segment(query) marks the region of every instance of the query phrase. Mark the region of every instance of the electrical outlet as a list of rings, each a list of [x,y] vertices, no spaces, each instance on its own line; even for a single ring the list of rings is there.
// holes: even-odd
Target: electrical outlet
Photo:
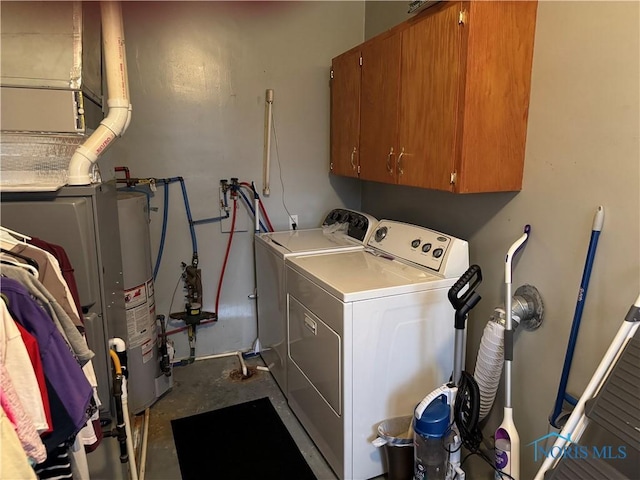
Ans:
[[[289,229],[292,230],[294,229],[293,225],[295,222],[296,226],[296,230],[298,227],[298,215],[296,214],[291,214],[289,220]]]

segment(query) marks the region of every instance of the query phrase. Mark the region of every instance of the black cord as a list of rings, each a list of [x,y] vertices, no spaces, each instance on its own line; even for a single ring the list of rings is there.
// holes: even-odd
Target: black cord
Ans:
[[[473,455],[477,455],[485,461],[493,470],[499,474],[501,479],[514,480],[512,476],[497,469],[492,459],[484,452],[480,448],[483,438],[482,433],[479,427],[480,394],[478,385],[473,376],[463,370],[459,383],[454,406],[454,420],[460,434],[462,444],[469,452],[460,463],[461,468],[467,459]]]
[[[482,433],[478,425],[479,421],[480,399],[480,392],[476,381],[468,372],[462,371],[454,406],[454,415],[455,421],[461,436],[462,444],[471,452],[478,450],[482,440]]]
[[[493,460],[484,452],[479,448],[478,449],[467,454],[460,463],[461,469],[467,459],[474,455],[477,455],[484,461],[496,472],[500,475],[500,478],[510,480],[516,480],[512,476],[508,474],[497,469],[495,465]]]

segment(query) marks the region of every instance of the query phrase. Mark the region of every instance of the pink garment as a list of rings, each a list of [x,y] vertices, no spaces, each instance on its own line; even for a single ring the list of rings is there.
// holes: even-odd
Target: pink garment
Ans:
[[[37,381],[47,423],[49,427],[47,431],[41,433],[43,434],[53,432],[53,423],[50,409],[50,405],[42,363],[38,344],[34,337],[30,334],[19,323],[15,323],[21,335],[31,362]]]
[[[34,425],[24,410],[21,404],[17,393],[10,379],[5,366],[0,363],[0,404],[13,424],[15,428],[26,455],[34,459],[37,463],[41,463],[45,461],[47,457],[46,449],[39,436]]]

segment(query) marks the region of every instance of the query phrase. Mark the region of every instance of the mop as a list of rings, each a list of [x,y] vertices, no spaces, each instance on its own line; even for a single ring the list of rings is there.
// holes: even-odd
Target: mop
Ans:
[[[604,210],[602,206],[598,206],[594,217],[591,236],[576,305],[562,372],[556,399],[553,410],[549,417],[550,426],[560,429],[571,413],[563,410],[564,402],[567,401],[570,405],[575,406],[577,401],[567,393],[567,385],[580,325],[588,287],[597,247],[600,233],[603,227],[604,219]]]
[[[505,395],[504,415],[502,423],[495,432],[495,466],[496,470],[495,479],[499,480],[505,477],[519,480],[520,474],[519,450],[520,444],[519,436],[513,421],[511,371],[513,356],[513,341],[512,304],[512,261],[517,252],[523,247],[529,236],[531,229],[527,224],[524,229],[524,233],[508,250],[505,263],[505,275],[506,297],[505,301],[506,323],[504,334],[505,359],[504,363]]]

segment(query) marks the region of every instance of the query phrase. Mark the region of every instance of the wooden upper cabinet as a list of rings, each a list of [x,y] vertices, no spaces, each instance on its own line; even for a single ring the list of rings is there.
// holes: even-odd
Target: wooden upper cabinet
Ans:
[[[339,175],[357,177],[359,172],[360,140],[360,104],[361,76],[360,61],[361,57],[359,49],[353,49],[333,59],[331,74],[331,122],[330,126],[331,146],[331,158],[330,169],[332,173]]]
[[[509,191],[521,190],[522,185],[537,1],[443,1],[405,22],[334,59],[334,67],[347,55],[362,54],[362,68],[358,86],[350,85],[353,92],[351,102],[337,95],[338,89],[332,88],[332,172],[344,175],[353,175],[353,169],[342,173],[337,170],[338,154],[344,158],[346,150],[353,152],[354,140],[346,147],[345,137],[336,135],[335,127],[358,124],[360,178],[369,180],[463,193]],[[353,107],[355,98],[359,106],[359,113],[339,111],[347,104]]]
[[[461,77],[460,73],[461,29],[458,24],[461,4],[456,1],[433,8],[443,7],[435,14],[429,15],[405,29],[402,33],[401,93],[398,107],[400,112],[397,168],[399,184],[443,190],[451,190],[451,174],[455,168],[454,161],[458,114],[457,102]]]
[[[460,140],[457,146],[456,168],[458,172],[458,180],[454,190],[462,193],[471,192],[516,191],[521,189],[524,163],[537,6],[535,1],[474,1],[462,4],[468,9],[467,44],[464,57],[466,82],[460,103]]]
[[[361,151],[360,162],[361,167],[360,178],[367,180],[392,183],[396,181],[397,137],[398,131],[398,102],[400,87],[401,35],[399,31],[394,33],[377,37],[362,46],[361,113],[360,147]]]

